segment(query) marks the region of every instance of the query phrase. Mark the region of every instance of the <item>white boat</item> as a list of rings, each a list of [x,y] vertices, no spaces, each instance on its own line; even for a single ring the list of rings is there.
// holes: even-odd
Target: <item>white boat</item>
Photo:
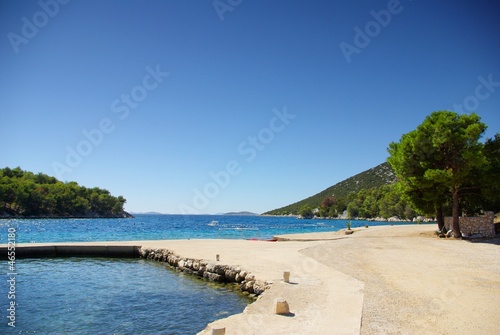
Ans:
[[[209,226],[216,226],[220,223],[219,222],[214,220],[215,221],[211,221],[208,225]]]

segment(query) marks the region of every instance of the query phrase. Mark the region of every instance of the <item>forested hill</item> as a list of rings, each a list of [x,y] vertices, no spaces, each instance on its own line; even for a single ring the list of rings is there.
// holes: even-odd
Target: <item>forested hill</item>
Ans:
[[[126,201],[122,196],[112,196],[109,191],[95,187],[91,188],[80,186],[75,182],[63,183],[55,178],[41,173],[35,174],[31,172],[22,170],[18,167],[13,169],[7,167],[0,170],[0,217],[40,217],[53,218],[80,217],[132,217],[124,211],[123,206]]]
[[[298,214],[300,210],[304,205],[308,205],[313,208],[318,208],[326,197],[334,196],[339,199],[345,198],[350,194],[354,194],[363,189],[369,189],[379,187],[383,185],[394,183],[396,179],[394,172],[391,167],[387,162],[381,164],[338,183],[312,196],[287,206],[264,213],[264,215],[275,215]]]

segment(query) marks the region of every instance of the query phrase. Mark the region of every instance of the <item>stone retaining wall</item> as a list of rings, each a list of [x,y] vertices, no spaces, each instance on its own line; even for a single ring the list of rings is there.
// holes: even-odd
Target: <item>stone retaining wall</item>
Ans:
[[[463,236],[470,237],[475,235],[478,237],[495,237],[494,212],[485,212],[484,216],[476,217],[460,217],[459,220],[460,228]],[[445,227],[449,230],[452,225],[453,217],[445,217]]]
[[[201,277],[213,282],[230,283],[238,283],[241,291],[246,292],[251,295],[256,296],[261,294],[270,287],[268,282],[257,280],[255,276],[237,266],[231,266],[214,263],[204,260],[188,258],[184,258],[177,255],[172,251],[167,249],[154,249],[141,247],[139,250],[140,257],[161,262],[165,262],[176,269],[185,273]]]

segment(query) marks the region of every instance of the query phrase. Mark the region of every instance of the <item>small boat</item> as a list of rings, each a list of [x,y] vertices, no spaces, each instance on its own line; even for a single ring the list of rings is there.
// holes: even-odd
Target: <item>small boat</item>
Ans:
[[[209,226],[216,226],[220,223],[219,222],[214,220],[215,221],[211,221],[208,225]]]

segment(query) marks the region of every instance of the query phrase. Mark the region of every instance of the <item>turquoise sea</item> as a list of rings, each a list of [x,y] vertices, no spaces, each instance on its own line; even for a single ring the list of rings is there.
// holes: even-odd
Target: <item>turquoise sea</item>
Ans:
[[[0,334],[195,334],[201,330],[211,321],[241,312],[250,301],[227,287],[210,285],[204,281],[172,271],[162,264],[140,259],[65,258],[61,259],[16,259],[16,284],[15,288],[16,316],[16,328],[8,326],[9,286],[9,267],[6,260],[1,267],[4,279],[0,281],[0,307],[1,311]],[[278,234],[333,231],[345,228],[346,222],[342,220],[301,220],[291,217],[180,215],[138,215],[132,219],[66,219],[0,220],[0,243],[7,243],[9,228],[16,231],[16,243],[47,242],[80,242],[97,241],[214,238],[248,239],[252,238],[269,239]],[[353,227],[366,225],[365,221],[353,221]],[[373,226],[382,223],[368,222]]]
[[[250,238],[271,239],[274,235],[294,233],[336,231],[346,227],[346,220],[300,220],[294,217],[246,216],[202,215],[138,215],[134,218],[128,219],[28,219],[0,220],[0,243],[7,243],[7,227],[15,227],[17,235],[17,243],[70,242],[133,240],[184,239],[208,239],[221,238],[246,239]],[[352,227],[364,226],[367,221],[352,221]],[[370,226],[388,223],[369,222]]]

